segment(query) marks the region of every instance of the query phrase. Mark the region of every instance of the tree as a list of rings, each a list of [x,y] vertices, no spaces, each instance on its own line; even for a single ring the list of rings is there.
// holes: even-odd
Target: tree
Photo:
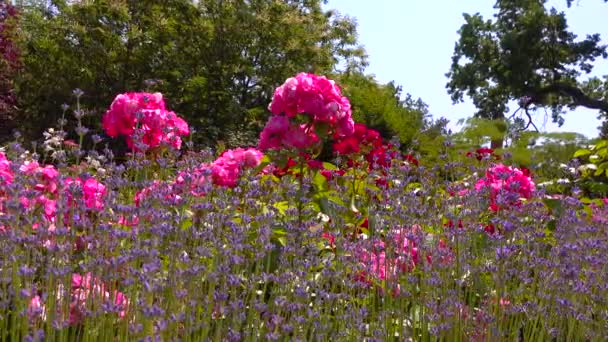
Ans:
[[[77,87],[84,91],[83,104],[96,112],[89,119],[89,125],[95,125],[116,94],[128,91],[161,91],[174,111],[187,119],[196,131],[195,141],[211,146],[222,139],[229,145],[251,144],[257,137],[257,131],[265,122],[273,90],[287,78],[301,71],[329,73],[344,65],[350,71],[366,66],[365,52],[356,42],[356,25],[352,19],[321,8],[321,0],[296,1],[254,0],[250,1],[230,0],[199,1],[189,0],[110,0],[76,1],[52,0],[50,5],[28,0],[22,7],[23,16],[21,21],[24,70],[17,81],[19,94],[23,96],[21,122],[30,126],[33,138],[44,128],[54,124],[60,115],[61,103],[73,103],[72,90]]]
[[[534,110],[550,110],[553,121],[561,125],[564,121],[563,115],[566,109],[573,109],[580,106],[595,109],[602,113],[608,112],[607,98],[598,96],[599,85],[592,93],[589,81],[579,81],[580,75],[591,73],[595,59],[608,57],[606,46],[600,44],[600,34],[588,35],[584,40],[576,40],[577,36],[569,31],[565,14],[553,8],[546,9],[546,0],[498,0],[495,5],[497,12],[492,20],[484,20],[480,14],[464,14],[465,23],[459,30],[460,37],[455,47],[450,70],[446,75],[450,79],[446,87],[454,102],[463,101],[464,95],[470,97],[477,108],[476,117],[492,119],[502,119],[507,117],[509,101],[517,101],[519,108],[507,118],[516,118],[521,128],[535,127],[532,117]],[[524,116],[516,116],[519,112]]]
[[[345,73],[337,77],[339,83],[343,89],[343,93],[350,99],[354,120],[378,131],[384,139],[388,140],[397,136],[404,147],[411,147],[412,142],[417,138],[427,125],[430,126],[431,117],[428,111],[428,105],[420,99],[414,99],[412,95],[406,94],[405,98],[401,100],[402,86],[396,86],[393,81],[386,84],[381,84],[375,80],[373,76],[366,75],[362,73]]]
[[[14,84],[13,79],[21,66],[19,56],[20,54],[18,48],[14,42],[15,36],[15,23],[18,13],[14,6],[6,2],[1,2],[0,5],[0,123],[0,141],[5,139],[1,137],[9,134],[14,125],[17,100],[14,89]]]

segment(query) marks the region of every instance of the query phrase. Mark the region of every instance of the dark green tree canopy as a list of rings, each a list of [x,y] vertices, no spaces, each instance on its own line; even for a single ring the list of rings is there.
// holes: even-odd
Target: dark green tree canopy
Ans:
[[[386,84],[381,84],[372,76],[357,72],[338,74],[337,79],[342,88],[343,92],[350,100],[355,121],[377,130],[386,141],[397,137],[404,153],[414,149],[418,152],[427,156],[438,154],[438,147],[442,146],[441,141],[447,132],[448,120],[442,117],[434,120],[427,105],[421,98],[416,98],[409,93],[404,94],[402,86],[396,84],[392,81]]]
[[[565,110],[581,106],[597,110],[601,113],[608,112],[608,99],[600,94],[600,86],[597,82],[593,92],[587,81],[579,81],[582,75],[589,74],[593,69],[595,59],[608,57],[606,46],[602,45],[599,34],[592,34],[581,40],[569,30],[565,13],[546,7],[546,0],[498,0],[495,5],[496,13],[493,19],[487,21],[479,14],[464,14],[465,24],[459,29],[460,39],[456,42],[450,70],[446,75],[449,79],[447,89],[454,102],[463,101],[465,95],[471,98],[478,111],[475,116],[492,119],[504,119],[509,111],[508,105],[510,101],[517,101],[519,108],[512,116],[519,112],[525,114],[522,129],[533,125],[531,112],[538,109],[550,110],[554,121],[562,125]]]
[[[95,111],[89,118],[89,126],[96,125],[115,95],[127,91],[161,91],[174,111],[186,118],[196,131],[195,141],[205,144],[213,144],[222,139],[230,145],[248,145],[257,137],[257,131],[266,121],[266,109],[274,88],[293,75],[302,71],[328,74],[337,70],[338,66],[349,71],[362,69],[366,64],[366,53],[357,43],[356,24],[352,19],[322,8],[322,0],[292,0],[286,1],[264,0],[241,1],[237,0],[148,0],[36,1],[21,1],[21,28],[24,69],[16,81],[21,113],[19,125],[30,129],[34,138],[39,136],[41,129],[54,125],[61,114],[61,104],[73,102],[72,89],[81,88],[85,94],[81,100],[86,107]]]

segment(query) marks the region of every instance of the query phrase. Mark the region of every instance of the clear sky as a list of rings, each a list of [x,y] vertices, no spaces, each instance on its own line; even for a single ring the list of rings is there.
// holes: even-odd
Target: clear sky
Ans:
[[[357,18],[359,41],[366,47],[370,64],[366,72],[375,75],[378,81],[385,83],[393,80],[414,96],[422,98],[429,106],[434,117],[443,116],[451,120],[450,127],[454,129],[458,119],[472,116],[475,110],[470,100],[454,106],[445,88],[447,81],[445,74],[449,69],[454,46],[458,38],[457,31],[464,22],[463,13],[481,13],[485,19],[490,19],[494,12],[493,6],[495,1],[489,0],[330,0],[326,7],[336,9],[342,14]],[[601,0],[581,0],[568,9],[565,0],[549,0],[548,5],[566,12],[569,26],[580,38],[584,38],[587,34],[600,33],[604,44],[608,44],[608,25],[606,21],[608,14],[608,5]],[[560,129],[548,118],[545,125],[543,116],[537,117],[535,122],[540,130],[578,132],[590,137],[597,137],[600,122],[597,118],[597,111],[578,109],[565,115],[565,124]],[[600,76],[608,74],[608,60],[598,60],[592,75]]]

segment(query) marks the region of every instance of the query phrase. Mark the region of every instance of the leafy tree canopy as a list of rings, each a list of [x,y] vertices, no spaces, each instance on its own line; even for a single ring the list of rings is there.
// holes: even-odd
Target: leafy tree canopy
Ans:
[[[61,115],[61,104],[74,102],[72,90],[79,87],[85,94],[80,101],[95,113],[89,116],[89,126],[96,125],[116,94],[128,91],[160,91],[164,93],[170,108],[183,117],[196,129],[195,141],[211,145],[222,139],[229,145],[247,145],[254,140],[267,115],[266,109],[275,87],[299,71],[328,73],[337,71],[339,66],[346,71],[362,70],[366,63],[365,51],[357,44],[356,24],[352,19],[321,8],[322,0],[292,0],[284,1],[266,0],[244,1],[230,0],[208,1],[180,0],[111,0],[77,1],[54,0],[50,1],[21,1],[21,27],[24,69],[16,81],[21,106],[20,125],[30,129],[32,138],[39,136],[40,130],[53,125]]]
[[[373,76],[360,73],[344,73],[336,77],[342,87],[344,94],[350,99],[354,120],[378,131],[386,140],[398,138],[403,150],[408,150],[414,148],[423,153],[428,152],[423,150],[445,134],[448,121],[444,118],[433,119],[426,103],[421,98],[416,98],[409,93],[403,94],[402,86],[397,85],[392,81],[386,84],[379,83]]]
[[[0,123],[0,142],[3,135],[8,135],[13,127],[14,116],[16,112],[16,99],[13,80],[20,67],[20,53],[18,48],[15,44],[15,22],[17,21],[18,13],[14,6],[6,2],[0,2]]]
[[[563,115],[566,109],[573,109],[580,106],[598,110],[602,115],[608,112],[607,81],[594,78],[581,81],[581,76],[589,73],[593,70],[595,59],[608,57],[606,46],[602,45],[599,34],[592,34],[581,40],[569,30],[565,13],[546,7],[546,0],[498,0],[495,5],[496,13],[493,19],[487,21],[479,14],[464,14],[465,23],[459,30],[460,37],[455,46],[450,71],[445,75],[450,79],[446,87],[454,102],[463,101],[465,95],[471,98],[478,111],[475,116],[491,119],[501,119],[507,117],[509,101],[517,101],[519,108],[510,117],[517,118],[522,129],[533,125],[532,114],[534,110],[549,110],[554,121],[561,125],[564,120]],[[515,117],[516,113],[523,113],[524,117]]]

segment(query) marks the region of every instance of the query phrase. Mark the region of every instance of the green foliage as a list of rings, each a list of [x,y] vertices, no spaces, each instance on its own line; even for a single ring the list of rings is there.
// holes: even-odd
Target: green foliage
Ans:
[[[289,77],[300,71],[327,73],[335,71],[339,63],[352,72],[366,65],[364,49],[357,45],[354,20],[322,9],[320,0],[308,1],[200,1],[182,0],[120,1],[108,0],[73,2],[56,0],[50,5],[28,0],[22,7],[21,30],[25,69],[16,82],[21,101],[21,126],[29,129],[30,137],[37,137],[43,128],[54,125],[59,116],[61,104],[74,102],[70,92],[77,87],[84,90],[83,105],[94,110],[87,124],[95,126],[115,95],[127,91],[162,91],[169,102],[169,107],[185,118],[196,130],[195,141],[209,145],[223,139],[229,146],[251,144],[266,119],[265,111],[275,87]]]
[[[601,78],[593,77],[586,81],[582,84],[582,88],[585,93],[590,94],[590,96],[597,99],[601,101],[608,102],[608,75],[605,75]],[[598,117],[602,122],[599,128],[600,130],[600,137],[604,139],[608,138],[608,111],[601,111]]]
[[[492,140],[499,139],[503,139],[506,137],[505,130],[501,128],[504,124],[504,120],[489,120],[477,118],[460,119],[459,123],[464,125],[462,131],[454,136],[456,141],[462,144],[467,144],[473,146],[480,146],[490,142]]]
[[[577,150],[572,157],[578,158],[582,165],[579,169],[579,172],[577,182],[586,195],[593,197],[604,197],[608,196],[608,140],[601,140],[596,143],[585,148]]]
[[[338,81],[342,87],[344,94],[350,99],[354,120],[378,131],[386,139],[398,138],[404,149],[413,147],[414,142],[428,142],[442,135],[442,130],[447,122],[444,118],[437,121],[432,121],[428,109],[428,105],[419,98],[415,100],[409,92],[402,100],[402,88],[391,82],[387,84],[380,84],[371,76],[360,73],[345,73],[338,76]]]
[[[478,110],[476,116],[493,119],[505,118],[509,101],[517,101],[527,121],[526,128],[532,124],[532,110],[549,109],[555,122],[562,124],[564,110],[581,106],[608,112],[608,101],[586,91],[584,82],[579,82],[580,77],[591,72],[596,58],[607,57],[606,46],[600,45],[600,34],[589,35],[583,40],[576,40],[577,36],[568,30],[565,13],[546,8],[546,0],[498,0],[495,6],[497,10],[494,20],[486,20],[479,14],[464,14],[465,23],[459,30],[460,38],[456,44],[448,77],[447,89],[454,102],[462,101],[465,95],[471,98]]]
[[[8,2],[1,2],[0,5],[0,122],[3,122],[0,126],[0,141],[6,140],[1,136],[9,134],[13,127],[16,113],[15,109],[16,99],[14,89],[14,78],[21,66],[19,49],[15,46],[16,26],[18,19],[18,13],[15,8]]]
[[[455,151],[461,156],[470,151],[482,146],[488,146],[494,139],[506,140],[507,144],[504,148],[496,149],[497,153],[510,155],[509,162],[532,170],[536,182],[550,184],[550,192],[566,193],[571,190],[572,184],[560,184],[558,180],[569,180],[573,177],[566,166],[571,160],[576,151],[590,142],[583,134],[568,132],[543,133],[526,131],[513,134],[508,134],[509,129],[504,127],[505,120],[489,120],[477,118],[470,118],[460,122],[465,125],[462,130],[452,136]]]

